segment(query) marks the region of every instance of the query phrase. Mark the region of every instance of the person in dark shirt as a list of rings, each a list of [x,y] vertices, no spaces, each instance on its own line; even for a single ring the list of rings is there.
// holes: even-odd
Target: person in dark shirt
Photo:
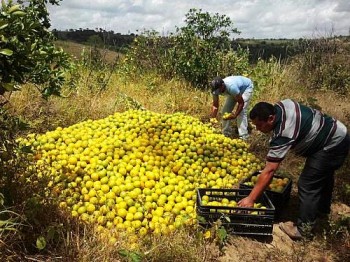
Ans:
[[[314,227],[318,217],[327,216],[330,212],[332,194],[334,183],[334,172],[342,166],[349,152],[350,142],[350,137],[344,124],[337,120],[315,109],[303,105],[290,99],[286,99],[279,102],[274,105],[264,102],[257,103],[250,112],[250,118],[258,130],[264,133],[272,132],[269,149],[266,159],[266,164],[260,175],[257,183],[249,195],[238,203],[240,207],[251,207],[254,203],[261,195],[272,179],[274,174],[290,149],[296,154],[306,158],[305,164],[298,181],[299,213],[296,224],[291,222],[280,223],[280,228],[292,239],[300,239],[311,232]]]

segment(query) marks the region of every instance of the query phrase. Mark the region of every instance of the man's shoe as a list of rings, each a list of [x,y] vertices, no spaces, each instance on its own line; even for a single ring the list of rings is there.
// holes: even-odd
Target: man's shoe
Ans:
[[[291,222],[284,222],[286,223],[281,222],[280,224],[279,222],[279,228],[285,233],[293,240],[301,240],[303,237],[296,226]]]

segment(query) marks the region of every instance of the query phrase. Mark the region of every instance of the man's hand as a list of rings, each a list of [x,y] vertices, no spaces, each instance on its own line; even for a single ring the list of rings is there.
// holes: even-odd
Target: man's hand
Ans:
[[[210,118],[210,123],[213,124],[217,124],[218,122],[219,121],[215,118]]]
[[[253,207],[254,205],[254,201],[248,196],[244,198],[239,201],[238,204],[239,207]]]
[[[234,115],[234,114],[226,112],[225,114],[224,112],[223,119],[224,120],[231,120],[236,118]]]

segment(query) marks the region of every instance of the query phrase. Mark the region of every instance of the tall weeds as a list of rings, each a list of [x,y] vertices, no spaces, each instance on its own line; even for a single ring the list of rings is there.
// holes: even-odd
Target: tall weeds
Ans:
[[[350,48],[349,44],[331,36],[329,37],[325,37],[309,40],[305,40],[301,42],[302,47],[305,51],[301,54],[297,56],[294,62],[296,70],[294,72],[297,82],[301,85],[303,85],[310,89],[317,90],[331,90],[343,95],[348,93],[350,88],[350,74],[349,76],[350,66],[348,62],[350,55]]]

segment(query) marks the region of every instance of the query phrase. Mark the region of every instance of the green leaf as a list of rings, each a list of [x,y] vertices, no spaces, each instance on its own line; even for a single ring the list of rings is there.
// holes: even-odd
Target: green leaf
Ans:
[[[142,255],[136,252],[131,252],[130,254],[130,258],[132,262],[141,262],[142,260]]]
[[[37,238],[36,242],[36,246],[39,250],[43,250],[46,246],[46,241],[44,237],[42,236],[41,236]]]
[[[20,122],[19,120],[18,125],[19,130],[27,130],[30,126],[28,123],[21,121]]]
[[[224,215],[223,217],[226,221],[230,223],[231,221],[229,216]]]
[[[13,83],[3,83],[1,84],[3,88],[7,91],[14,91],[15,89],[15,84]]]
[[[24,153],[33,153],[33,152],[30,146],[24,146],[19,149]]]
[[[228,235],[226,229],[224,227],[220,227],[217,231],[217,234],[221,243],[224,242]]]
[[[36,42],[32,44],[31,47],[31,51],[32,51],[36,48],[37,44]]]
[[[197,220],[200,222],[205,223],[206,221],[206,219],[202,216],[197,216]]]
[[[50,227],[48,230],[47,234],[48,238],[48,240],[50,240],[54,239],[56,232],[55,228],[54,227]]]
[[[6,21],[0,20],[0,30],[5,28],[9,25],[8,24]]]
[[[16,11],[12,13],[12,15],[22,17],[26,15],[26,12],[22,11]]]
[[[141,262],[142,260],[142,255],[140,253],[132,251],[129,251],[125,249],[122,249],[118,251],[119,255],[121,255],[123,257],[128,258],[128,261],[135,262]]]
[[[10,7],[8,11],[9,15],[10,14],[16,11],[20,10],[21,5],[15,5],[11,7]]]
[[[123,257],[127,257],[129,255],[129,251],[126,250],[126,249],[122,249],[118,251],[119,255],[121,255]]]
[[[7,43],[8,41],[8,40],[4,35],[0,35],[0,41],[4,43]]]
[[[13,51],[9,49],[0,49],[0,54],[6,55],[7,56],[11,56],[13,53]]]

